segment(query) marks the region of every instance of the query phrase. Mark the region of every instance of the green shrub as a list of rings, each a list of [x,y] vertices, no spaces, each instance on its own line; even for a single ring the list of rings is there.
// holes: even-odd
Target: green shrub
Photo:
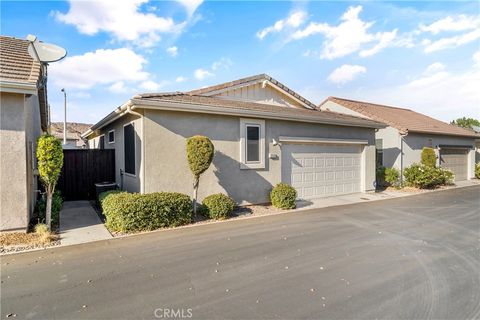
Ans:
[[[51,227],[54,222],[52,205],[54,190],[62,169],[64,156],[62,146],[60,140],[49,134],[44,134],[39,137],[37,143],[36,155],[37,159],[39,177],[45,187],[46,197],[45,219],[48,226]]]
[[[378,166],[376,169],[376,186],[380,188],[385,186],[385,174],[386,168],[383,166]]]
[[[39,223],[37,224],[36,224],[34,229],[35,231],[35,233],[42,235],[48,233],[50,233],[49,227],[45,224],[43,223]]]
[[[414,164],[404,170],[404,174],[407,185],[423,189],[428,188],[434,188],[441,185],[452,184],[454,176],[450,170],[441,168],[428,166],[421,164]]]
[[[385,171],[385,181],[391,186],[395,186],[395,187],[399,185],[400,172],[395,168],[391,167],[393,168],[386,168]]]
[[[106,217],[106,226],[111,230],[117,232],[131,232],[151,230],[167,227],[174,227],[190,223],[192,219],[192,208],[190,198],[186,195],[179,193],[160,192],[156,193],[144,194],[121,192],[113,192],[102,198],[102,206],[103,212]]]
[[[110,190],[108,191],[107,191],[100,193],[98,197],[98,201],[101,207],[103,201],[107,196],[111,194],[115,194],[120,193],[125,191],[119,190]]]
[[[478,179],[480,179],[480,162],[478,162],[477,164],[476,162],[475,169],[475,177]]]
[[[52,225],[58,225],[59,219],[59,214],[61,209],[63,205],[63,199],[59,190],[55,191],[53,195],[52,200],[51,219]],[[46,196],[44,196],[37,202],[37,206],[39,215],[39,222],[43,222],[42,223],[46,221]]]
[[[228,217],[234,209],[236,204],[234,200],[230,197],[221,193],[213,194],[205,198],[203,201],[201,210],[204,215],[213,219],[222,220],[228,218]]]
[[[272,190],[270,194],[270,198],[273,206],[283,209],[292,209],[296,207],[297,191],[291,186],[287,184],[283,183],[278,183]]]
[[[197,208],[197,195],[199,184],[200,175],[208,169],[213,159],[214,155],[214,146],[208,137],[204,136],[196,135],[198,136],[193,136],[187,139],[187,144],[186,148],[187,156],[187,160],[192,173],[194,177],[193,190],[194,188],[193,197],[193,210],[196,215]]]
[[[425,146],[422,150],[421,155],[421,164],[426,165],[424,166],[435,167],[436,165],[437,160],[436,155],[434,149],[426,147]]]

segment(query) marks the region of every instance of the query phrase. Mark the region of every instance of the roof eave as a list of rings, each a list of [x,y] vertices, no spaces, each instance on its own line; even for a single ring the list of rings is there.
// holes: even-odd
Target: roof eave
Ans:
[[[247,116],[268,119],[292,121],[325,124],[331,125],[348,126],[360,127],[378,129],[384,128],[387,126],[378,122],[370,123],[366,123],[362,120],[356,121],[325,119],[312,118],[311,116],[297,115],[284,115],[279,113],[263,111],[239,109],[230,107],[208,106],[201,104],[196,104],[156,100],[158,101],[148,101],[137,99],[131,99],[132,102],[135,107],[156,109],[161,110],[165,110],[189,112],[215,114],[237,116]]]
[[[22,82],[16,81],[0,80],[0,92],[13,93],[25,94],[29,94],[36,95],[38,91],[37,89],[37,85],[34,83]]]

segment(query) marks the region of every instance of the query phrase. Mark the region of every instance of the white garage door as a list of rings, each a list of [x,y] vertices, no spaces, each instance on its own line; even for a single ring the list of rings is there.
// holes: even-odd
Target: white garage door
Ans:
[[[455,175],[455,181],[461,181],[467,179],[468,161],[467,154],[468,156],[468,149],[454,149],[442,148],[440,151],[440,166],[444,168],[450,169]]]
[[[291,185],[297,190],[299,199],[309,199],[328,196],[360,192],[361,170],[361,146],[320,145],[284,144],[283,149],[282,172],[282,181]]]

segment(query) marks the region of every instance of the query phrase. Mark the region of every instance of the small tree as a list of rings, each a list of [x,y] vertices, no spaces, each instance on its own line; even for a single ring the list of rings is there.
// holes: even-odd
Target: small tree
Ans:
[[[469,118],[463,117],[452,121],[451,124],[468,129],[473,129],[473,126],[480,127],[480,121],[476,119],[472,118]]]
[[[421,163],[426,166],[433,167],[437,166],[436,165],[436,156],[435,152],[432,148],[424,147],[421,154]]]
[[[200,175],[208,169],[213,159],[214,153],[214,147],[212,143],[208,137],[202,136],[194,136],[187,139],[187,158],[189,166],[192,172],[194,177],[193,190],[193,211],[196,216],[197,208],[197,195],[199,183]]]
[[[52,198],[63,164],[63,152],[60,140],[49,134],[43,134],[38,140],[36,154],[40,178],[45,188],[47,197],[46,206],[46,223],[51,229],[51,220]]]

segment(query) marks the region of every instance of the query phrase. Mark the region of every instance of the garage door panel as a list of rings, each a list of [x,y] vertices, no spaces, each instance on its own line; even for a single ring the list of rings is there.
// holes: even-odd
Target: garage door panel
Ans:
[[[337,146],[315,145],[284,145],[283,151],[284,153],[282,164],[282,180],[292,185],[297,190],[299,198],[305,199],[349,193],[360,192],[360,154],[361,148],[356,146]]]
[[[467,180],[468,160],[468,149],[440,149],[440,166],[447,169],[451,170],[454,174],[455,178],[455,181]]]

